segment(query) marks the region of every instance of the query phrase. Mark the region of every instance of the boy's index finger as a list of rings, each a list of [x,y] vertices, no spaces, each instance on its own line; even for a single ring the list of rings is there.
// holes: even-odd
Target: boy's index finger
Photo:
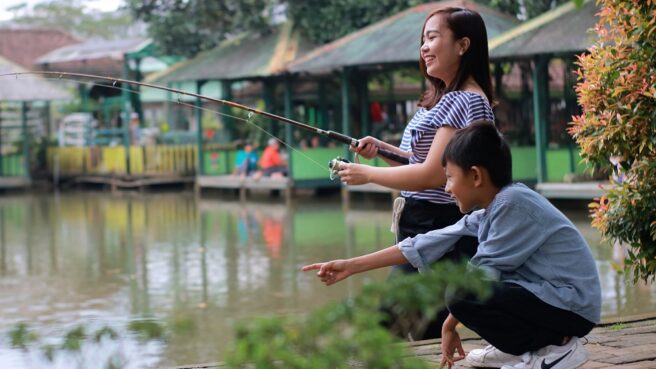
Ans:
[[[302,267],[302,271],[308,271],[313,270],[320,269],[323,263],[317,263],[308,265]]]

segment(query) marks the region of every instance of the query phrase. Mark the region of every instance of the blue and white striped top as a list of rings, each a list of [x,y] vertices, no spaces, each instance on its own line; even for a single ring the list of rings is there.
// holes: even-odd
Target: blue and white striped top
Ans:
[[[409,160],[410,165],[424,162],[426,158],[437,131],[441,126],[450,126],[458,129],[462,129],[474,121],[482,119],[494,121],[494,114],[490,105],[486,98],[476,93],[468,91],[453,91],[444,95],[436,105],[430,110],[421,107],[415,114],[405,129],[400,147],[404,151],[413,153]],[[417,199],[427,200],[434,203],[445,204],[456,202],[444,190],[444,186],[438,188],[419,191],[401,191],[402,196]]]

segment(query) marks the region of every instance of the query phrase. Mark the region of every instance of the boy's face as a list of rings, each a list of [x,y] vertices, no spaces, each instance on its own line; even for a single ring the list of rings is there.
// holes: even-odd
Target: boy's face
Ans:
[[[460,211],[464,214],[474,210],[478,204],[476,200],[477,187],[475,183],[475,172],[471,169],[464,169],[453,163],[447,161],[447,164],[445,169],[446,173],[447,183],[446,181],[445,191],[455,198]]]

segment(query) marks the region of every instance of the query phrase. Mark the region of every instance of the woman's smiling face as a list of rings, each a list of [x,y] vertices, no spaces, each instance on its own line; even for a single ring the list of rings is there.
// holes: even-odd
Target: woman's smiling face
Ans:
[[[459,68],[461,56],[464,51],[462,45],[455,40],[452,30],[448,27],[444,15],[436,14],[427,20],[423,30],[421,52],[421,57],[425,63],[428,75],[432,77],[437,78],[447,83],[454,78]]]

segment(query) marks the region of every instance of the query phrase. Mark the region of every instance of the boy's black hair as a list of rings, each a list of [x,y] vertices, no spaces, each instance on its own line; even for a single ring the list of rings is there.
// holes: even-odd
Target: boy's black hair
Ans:
[[[442,165],[445,166],[448,161],[466,170],[474,166],[484,167],[488,172],[492,182],[499,189],[512,182],[512,162],[510,149],[507,143],[496,128],[493,122],[486,120],[478,120],[473,122],[467,127],[456,132],[447,145],[442,156]]]

